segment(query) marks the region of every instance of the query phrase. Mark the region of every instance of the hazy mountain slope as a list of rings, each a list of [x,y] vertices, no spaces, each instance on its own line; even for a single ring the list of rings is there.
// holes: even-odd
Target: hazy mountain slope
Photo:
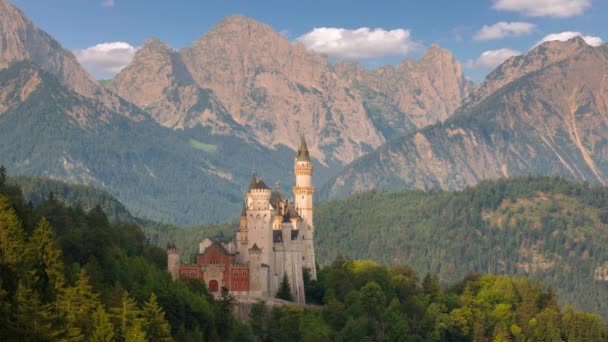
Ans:
[[[522,174],[543,175],[562,175],[569,178],[603,183],[608,175],[608,47],[588,47],[580,37],[567,42],[543,44],[521,58],[521,64],[529,64],[544,56],[544,52],[554,54],[559,46],[566,55],[575,48],[577,53],[517,78],[504,86],[492,85],[494,79],[502,79],[495,73],[482,87],[499,89],[476,104],[443,123],[432,126],[391,143],[354,162],[322,188],[321,196],[340,196],[367,189],[384,189],[400,187],[459,189],[485,179]]]
[[[0,163],[6,165],[13,174],[40,175],[104,188],[128,205],[137,214],[159,219],[171,218],[179,223],[211,222],[222,221],[232,216],[232,209],[237,210],[240,202],[241,182],[245,184],[250,167],[241,167],[242,172],[234,175],[224,175],[217,171],[214,162],[222,151],[158,125],[151,119],[135,122],[107,109],[94,100],[76,94],[65,88],[53,77],[29,62],[20,62],[0,71],[1,102],[4,106],[0,115]],[[262,148],[256,145],[243,149],[243,153]],[[242,158],[235,165],[248,162]]]
[[[349,63],[332,66],[325,57],[307,50],[301,43],[292,43],[269,26],[241,16],[233,16],[224,19],[190,46],[174,52],[159,41],[149,40],[129,65],[107,86],[118,94],[149,110],[161,125],[177,128],[201,125],[222,134],[233,134],[237,131],[229,120],[227,114],[244,129],[251,138],[268,147],[283,145],[295,150],[297,146],[292,138],[302,133],[306,134],[313,155],[328,163],[344,164],[380,145],[395,136],[406,134],[416,128],[444,119],[459,106],[462,99],[470,90],[459,65],[447,50],[431,47],[420,62],[409,61],[389,75],[383,75],[381,71],[365,72],[356,63],[352,68]],[[203,106],[194,106],[201,90],[208,98]]]

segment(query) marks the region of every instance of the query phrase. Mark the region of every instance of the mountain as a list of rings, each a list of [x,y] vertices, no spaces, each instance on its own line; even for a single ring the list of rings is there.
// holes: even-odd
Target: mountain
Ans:
[[[106,87],[148,111],[162,125],[176,129],[195,127],[199,125],[219,134],[234,135],[256,141],[270,149],[283,145],[293,150],[298,147],[293,137],[303,133],[307,136],[312,155],[327,165],[341,165],[349,162],[396,136],[408,133],[417,128],[446,119],[460,104],[471,88],[463,76],[460,64],[445,50],[435,46],[429,48],[420,61],[406,60],[396,68],[388,67],[368,72],[355,63],[339,63],[332,67],[326,57],[309,51],[299,42],[292,43],[269,26],[241,16],[232,16],[224,19],[190,46],[176,51],[155,39],[150,39],[136,54],[130,65],[121,71]]]
[[[27,60],[31,61],[43,70],[56,77],[62,85],[82,96],[93,99],[109,109],[137,121],[144,119],[145,114],[99,85],[94,79],[78,62],[74,55],[69,51],[63,48],[58,42],[45,32],[39,29],[23,12],[13,5],[9,4],[7,0],[0,0],[0,51],[0,69],[8,67],[12,62]]]
[[[15,7],[0,1],[2,60],[0,71],[0,162],[15,174],[37,176],[95,186],[106,190],[128,206],[131,211],[140,216],[187,225],[225,221],[234,216],[240,208],[243,190],[247,184],[254,166],[270,182],[278,181],[284,186],[290,186],[293,181],[291,174],[294,152],[283,146],[271,149],[238,134],[243,130],[227,116],[226,125],[235,129],[219,136],[207,127],[198,126],[184,130],[172,130],[158,124],[150,114],[98,84],[78,63],[73,55],[47,34],[40,30]],[[204,90],[196,88],[199,96],[197,108],[213,101]],[[326,178],[329,169],[319,164],[317,177]],[[220,120],[216,115],[209,120],[216,123]]]
[[[580,37],[564,42],[551,42],[542,44],[523,56],[511,58],[493,72],[450,119],[396,140],[357,160],[328,182],[320,191],[321,197],[341,196],[368,189],[384,189],[404,187],[427,189],[459,189],[475,184],[481,180],[525,174],[536,175],[561,175],[570,179],[579,179],[603,184],[608,176],[608,81],[608,46],[590,47]]]

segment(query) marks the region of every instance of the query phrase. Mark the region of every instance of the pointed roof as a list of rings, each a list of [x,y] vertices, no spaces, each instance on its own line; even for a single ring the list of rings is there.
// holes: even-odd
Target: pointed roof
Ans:
[[[296,159],[298,161],[302,161],[311,162],[309,151],[305,140],[304,135],[302,135],[301,138],[301,144],[298,150],[297,156]]]
[[[253,189],[256,185],[257,184],[257,180],[255,172],[255,169],[252,173],[251,180],[250,178],[249,190]]]
[[[244,202],[243,201],[243,205],[241,213],[241,217],[246,217],[246,203]]]
[[[258,180],[256,184],[254,185],[252,189],[267,190],[271,190],[262,180]]]

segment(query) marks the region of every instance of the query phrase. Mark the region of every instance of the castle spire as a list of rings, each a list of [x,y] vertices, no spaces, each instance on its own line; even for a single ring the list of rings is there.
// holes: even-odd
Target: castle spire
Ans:
[[[251,179],[250,178],[249,190],[251,190],[256,186],[257,182],[256,173],[255,174],[255,169],[253,169]]]
[[[309,151],[303,134],[301,136],[301,144],[298,150],[298,152],[296,160],[298,161],[302,161],[311,162]]]
[[[246,203],[244,202],[243,201],[243,205],[241,213],[241,217],[246,217]]]

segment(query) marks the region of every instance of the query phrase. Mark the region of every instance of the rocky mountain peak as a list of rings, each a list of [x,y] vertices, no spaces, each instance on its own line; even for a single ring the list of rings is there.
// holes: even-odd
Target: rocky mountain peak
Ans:
[[[165,50],[171,51],[171,50],[166,42],[162,42],[162,41],[155,37],[149,37],[144,43],[142,47],[143,48]]]
[[[59,78],[64,85],[82,95],[89,97],[93,97],[99,87],[96,81],[80,65],[72,53],[62,47],[56,40],[40,29],[17,8],[6,1],[0,1],[0,68],[6,68],[13,61],[29,59],[46,71]]]
[[[483,83],[473,91],[471,95],[467,98],[464,105],[459,111],[464,112],[475,106],[492,93],[527,74],[538,71],[550,65],[567,59],[575,55],[579,55],[585,51],[593,48],[586,43],[582,37],[578,36],[565,41],[550,41],[540,44],[522,55],[510,57],[490,73],[486,77]]]

